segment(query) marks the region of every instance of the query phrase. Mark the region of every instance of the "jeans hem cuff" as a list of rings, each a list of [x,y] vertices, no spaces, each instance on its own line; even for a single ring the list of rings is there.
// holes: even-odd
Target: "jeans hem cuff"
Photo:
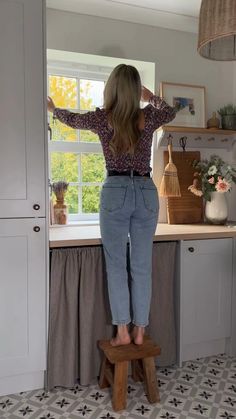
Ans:
[[[147,327],[148,325],[148,323],[145,323],[145,324],[134,321],[132,321],[133,325],[135,325],[137,327]]]
[[[129,318],[128,320],[116,321],[112,321],[112,324],[117,326],[120,325],[128,325],[131,321]]]

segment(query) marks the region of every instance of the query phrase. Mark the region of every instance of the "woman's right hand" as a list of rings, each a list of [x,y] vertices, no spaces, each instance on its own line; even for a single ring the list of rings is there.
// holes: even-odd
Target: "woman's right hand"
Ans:
[[[47,107],[48,111],[53,113],[56,107],[51,97],[48,96],[47,99]]]
[[[141,100],[144,102],[149,102],[150,100],[153,95],[153,93],[144,86],[142,86],[141,96]]]

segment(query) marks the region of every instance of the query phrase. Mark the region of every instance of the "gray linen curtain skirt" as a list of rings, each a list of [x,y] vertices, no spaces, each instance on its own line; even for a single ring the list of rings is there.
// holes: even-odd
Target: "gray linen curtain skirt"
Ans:
[[[79,381],[80,385],[89,385],[99,374],[101,356],[97,347],[97,340],[110,338],[113,334],[107,289],[105,266],[102,246],[92,246],[88,247],[52,249],[49,300],[49,325],[48,350],[47,388],[51,389],[56,386],[70,387]],[[153,244],[153,286],[150,319],[148,330],[149,335],[161,346],[162,353],[158,360],[158,365],[165,366],[175,363],[176,359],[176,342],[174,304],[174,281],[176,242],[161,242]]]

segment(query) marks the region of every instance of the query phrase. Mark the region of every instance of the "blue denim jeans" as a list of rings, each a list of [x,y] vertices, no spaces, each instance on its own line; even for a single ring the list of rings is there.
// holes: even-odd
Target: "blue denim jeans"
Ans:
[[[116,325],[132,323],[138,326],[146,326],[148,323],[150,307],[152,282],[152,257],[153,237],[156,227],[158,218],[159,206],[157,190],[152,179],[147,177],[111,176],[105,180],[102,188],[100,200],[100,224],[102,241],[105,255],[109,297],[112,316],[112,323]],[[130,262],[131,284],[129,293],[127,266],[127,245],[128,239],[130,244]],[[132,306],[132,310],[130,310],[130,299]]]

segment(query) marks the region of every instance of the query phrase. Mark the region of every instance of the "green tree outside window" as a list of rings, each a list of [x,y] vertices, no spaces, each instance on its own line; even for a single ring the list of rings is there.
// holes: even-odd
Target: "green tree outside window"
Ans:
[[[99,198],[101,186],[96,184],[103,182],[105,175],[105,162],[102,154],[94,153],[74,153],[52,152],[50,161],[51,165],[51,182],[62,180],[68,181],[69,185],[66,195],[66,200],[70,214],[77,214],[82,207],[82,213],[97,213],[99,210]],[[69,109],[77,111],[78,109],[85,110],[95,110],[96,104],[93,99],[95,96],[97,101],[102,100],[101,96],[104,84],[103,82],[84,80],[79,81],[75,78],[51,75],[49,77],[49,94],[52,98],[58,107]],[[52,140],[57,141],[74,142],[78,141],[89,142],[98,142],[99,139],[97,135],[87,130],[78,131],[66,126],[58,121],[53,121],[51,114],[49,124],[51,125],[53,134]],[[92,89],[97,88],[98,92],[92,95]],[[82,196],[82,202],[79,201]]]

